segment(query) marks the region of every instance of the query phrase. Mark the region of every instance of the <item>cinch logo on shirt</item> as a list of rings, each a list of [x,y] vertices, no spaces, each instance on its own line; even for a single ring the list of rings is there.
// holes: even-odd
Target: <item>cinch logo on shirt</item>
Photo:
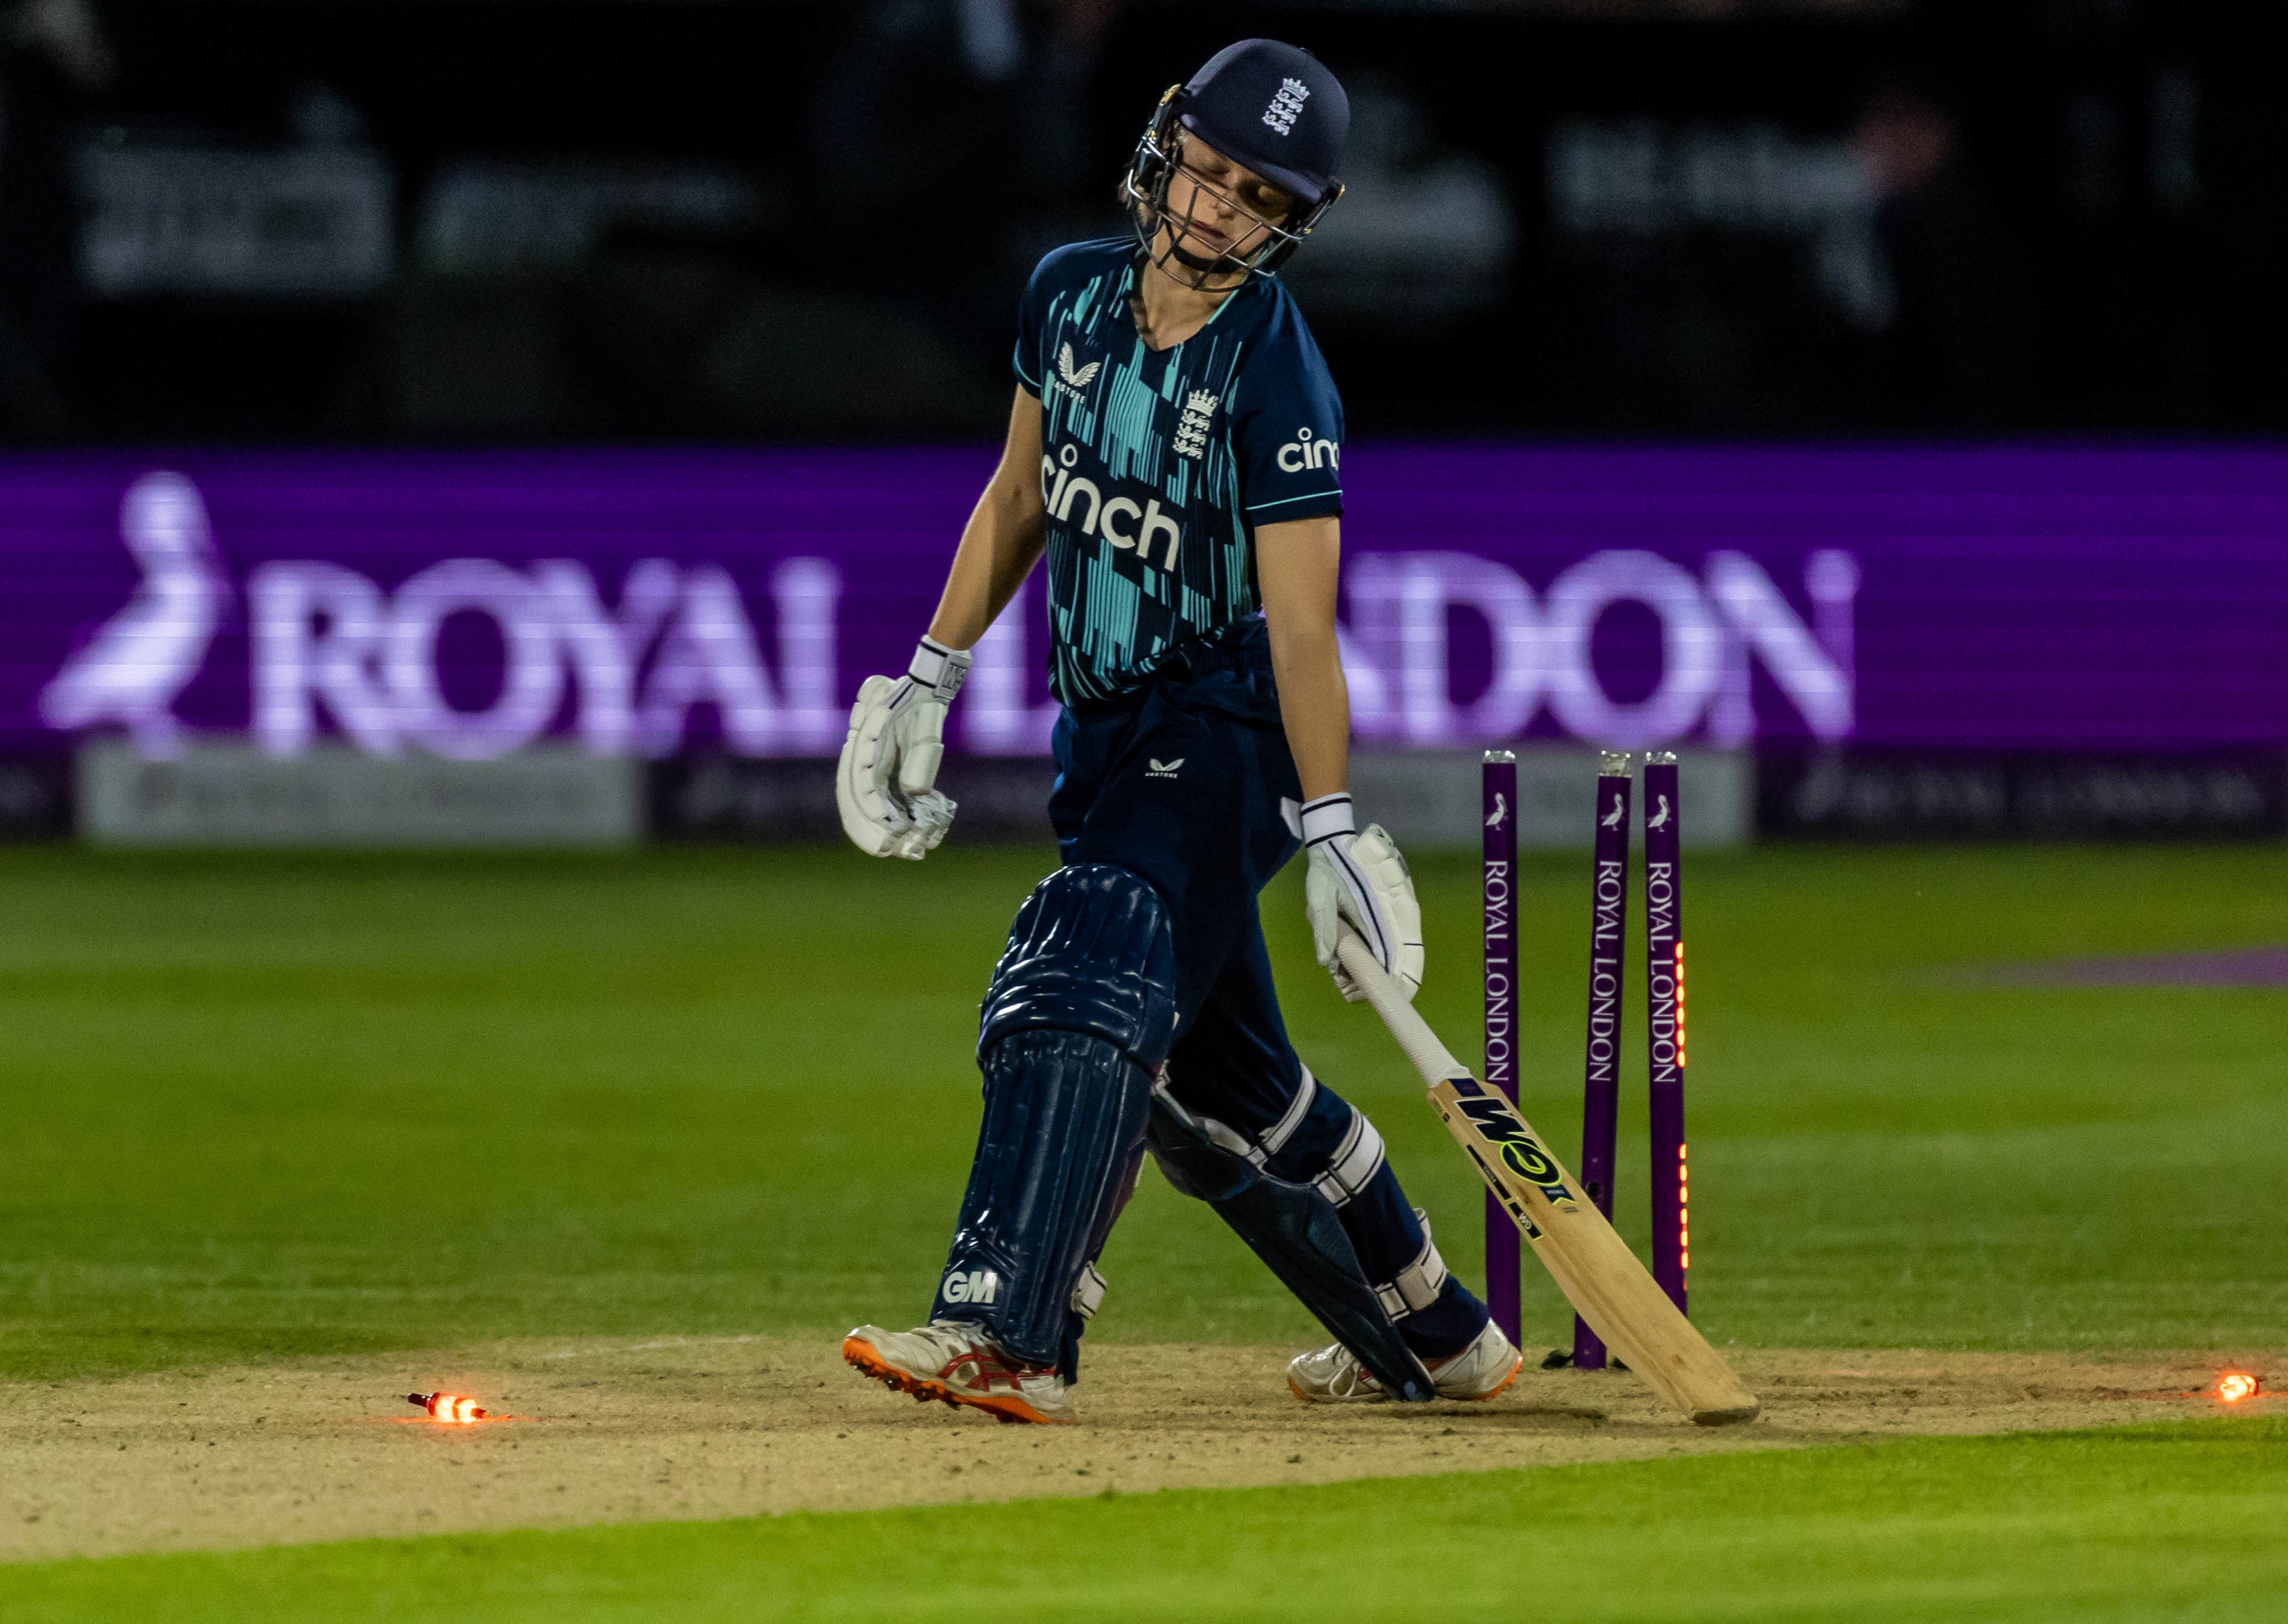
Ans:
[[[1329,467],[1339,469],[1339,443],[1322,439],[1315,441],[1309,427],[1299,430],[1298,439],[1281,447],[1275,456],[1280,470],[1290,472]]]
[[[1102,536],[1116,549],[1136,551],[1140,559],[1151,564],[1154,547],[1164,535],[1164,549],[1156,562],[1164,570],[1174,571],[1182,536],[1178,520],[1163,512],[1158,499],[1150,497],[1143,507],[1124,495],[1107,499],[1094,480],[1070,472],[1077,458],[1077,447],[1067,443],[1053,460],[1045,454],[1042,459],[1042,481],[1046,514],[1061,522],[1072,522],[1076,507],[1084,495],[1087,500],[1086,514],[1078,526],[1081,535],[1097,535],[1100,525]],[[1137,521],[1124,533],[1117,520]]]

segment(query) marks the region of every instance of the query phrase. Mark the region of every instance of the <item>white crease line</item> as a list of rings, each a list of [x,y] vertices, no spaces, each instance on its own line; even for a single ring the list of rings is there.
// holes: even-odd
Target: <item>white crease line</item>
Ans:
[[[751,1334],[735,1336],[705,1338],[678,1338],[624,1346],[558,1351],[544,1356],[549,1359],[566,1359],[588,1354],[650,1351],[686,1346],[752,1343],[759,1338]]]

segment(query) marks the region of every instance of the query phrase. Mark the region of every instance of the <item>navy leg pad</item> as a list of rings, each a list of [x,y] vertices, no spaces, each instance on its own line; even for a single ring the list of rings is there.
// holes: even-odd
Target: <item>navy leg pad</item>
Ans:
[[[1291,1183],[1264,1171],[1244,1156],[1218,1145],[1196,1121],[1163,1090],[1153,1093],[1147,1141],[1170,1182],[1181,1192],[1209,1202],[1291,1291],[1393,1396],[1410,1401],[1426,1401],[1436,1397],[1429,1374],[1409,1348],[1362,1268],[1334,1202],[1315,1184]]]
[[[1148,1072],[1156,1071],[1172,1044],[1176,1022],[1175,964],[1167,909],[1158,892],[1132,871],[1110,864],[1081,864],[1061,868],[1039,883],[1021,910],[992,978],[981,1013],[979,1050],[981,1061],[997,1041],[1015,1032],[1042,1028],[1095,1034],[1116,1045]]]
[[[1067,867],[1041,883],[1021,910],[985,999],[979,1044],[986,1103],[969,1187],[931,1317],[980,1324],[1007,1355],[1033,1365],[1065,1365],[1073,1359],[1071,1295],[1081,1273],[1108,1233],[1141,1144],[1155,1073],[1171,1044],[1175,1021],[1173,957],[1165,907],[1156,891],[1127,869],[1103,864]]]
[[[1150,1079],[1107,1041],[1091,1034],[1034,1030],[998,1042],[987,1062],[985,1114],[961,1217],[931,1317],[980,1323],[1005,1352],[1029,1364],[1061,1364],[1072,1295],[1097,1233],[1116,1208],[1121,1180],[1143,1130],[1150,1094]]]
[[[1333,1090],[1313,1078],[1307,1104],[1293,1129],[1263,1163],[1273,1176],[1315,1187],[1336,1205],[1362,1269],[1381,1295],[1408,1346],[1422,1358],[1438,1358],[1458,1352],[1475,1339],[1486,1325],[1487,1311],[1438,1261],[1425,1223],[1409,1203],[1396,1175],[1384,1157],[1380,1137],[1365,1117]]]

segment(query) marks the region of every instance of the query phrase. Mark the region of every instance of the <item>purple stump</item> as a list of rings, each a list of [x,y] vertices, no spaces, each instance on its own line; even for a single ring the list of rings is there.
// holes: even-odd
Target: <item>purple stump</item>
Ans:
[[[1596,791],[1583,1141],[1580,1176],[1584,1190],[1609,1221],[1612,1212],[1617,1138],[1630,844],[1631,758],[1627,751],[1602,753]],[[1585,1323],[1576,1317],[1573,1363],[1578,1368],[1602,1368],[1608,1360],[1604,1344]]]
[[[1657,751],[1647,758],[1644,796],[1646,943],[1650,1138],[1650,1184],[1654,1277],[1681,1311],[1687,1308],[1687,1274],[1689,1258],[1688,1168],[1684,1124],[1686,1042],[1678,769],[1673,753]]]
[[[1483,980],[1483,1081],[1514,1104],[1518,1098],[1516,1039],[1518,970],[1515,895],[1517,772],[1513,751],[1487,750],[1482,768]],[[1514,1346],[1521,1342],[1521,1235],[1506,1209],[1490,1192],[1485,1200],[1486,1301],[1494,1322]]]

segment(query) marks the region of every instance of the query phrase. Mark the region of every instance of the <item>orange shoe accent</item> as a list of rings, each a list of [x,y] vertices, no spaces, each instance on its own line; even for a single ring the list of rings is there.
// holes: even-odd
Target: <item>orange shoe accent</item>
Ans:
[[[1044,1415],[1017,1393],[973,1395],[941,1381],[912,1375],[890,1365],[868,1340],[854,1335],[845,1338],[840,1350],[844,1360],[864,1375],[911,1396],[918,1402],[935,1400],[954,1407],[974,1407],[985,1411],[1005,1424],[1073,1424],[1072,1421]]]
[[[1521,1353],[1507,1375],[1492,1390],[1466,1401],[1489,1402],[1497,1398],[1513,1385],[1522,1368],[1523,1359]]]

